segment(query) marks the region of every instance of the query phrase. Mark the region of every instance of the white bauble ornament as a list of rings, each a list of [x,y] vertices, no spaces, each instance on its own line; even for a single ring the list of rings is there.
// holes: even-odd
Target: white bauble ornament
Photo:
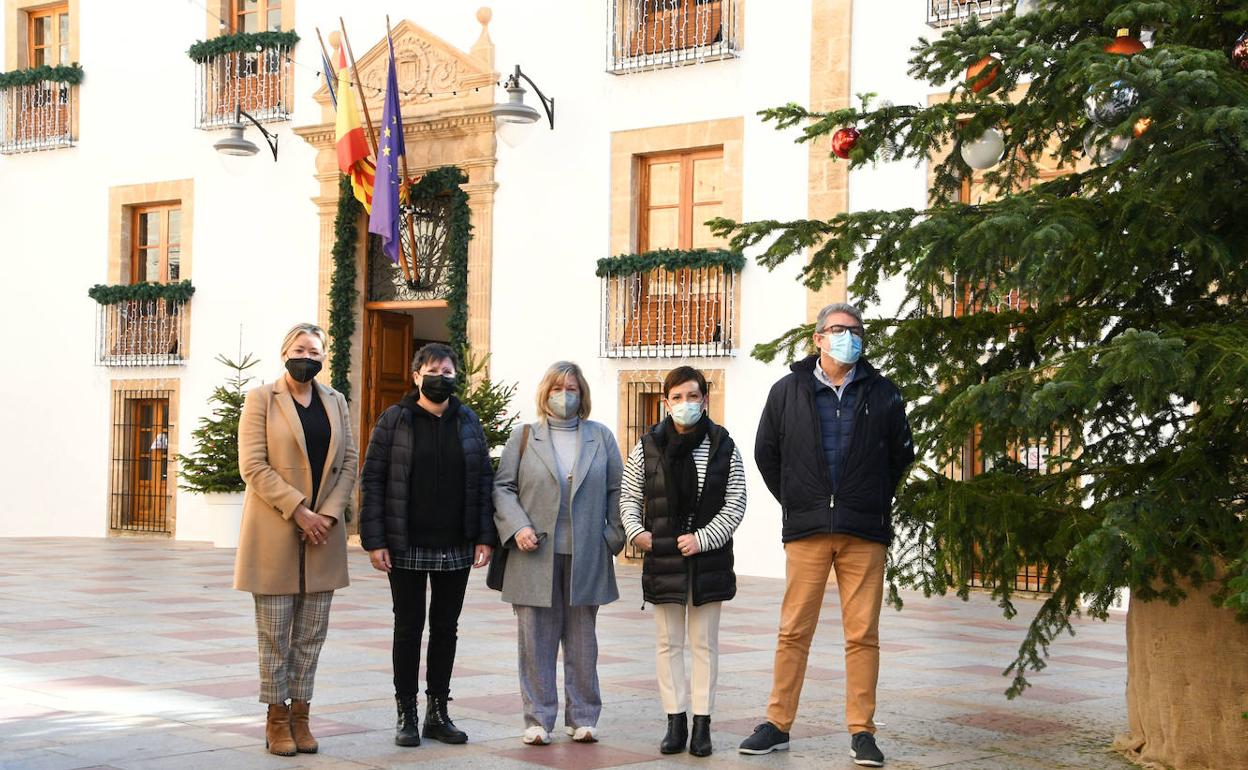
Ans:
[[[971,168],[979,170],[990,168],[998,163],[1004,154],[1004,137],[996,128],[989,128],[977,139],[962,144],[961,151],[962,158]]]

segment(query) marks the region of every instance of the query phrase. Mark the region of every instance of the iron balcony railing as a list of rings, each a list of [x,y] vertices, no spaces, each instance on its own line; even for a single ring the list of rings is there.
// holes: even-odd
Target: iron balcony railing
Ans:
[[[700,267],[675,270],[659,269],[627,275],[605,275],[602,279],[602,322],[601,355],[613,358],[641,358],[730,356],[736,353],[735,305],[736,273],[721,267]]]
[[[96,364],[104,366],[151,366],[184,364],[187,335],[185,301],[168,299],[142,299],[125,301],[99,306],[97,317],[97,335]]]
[[[221,53],[196,62],[196,128],[205,129],[225,128],[236,121],[236,109],[240,108],[261,122],[287,121],[291,117],[292,45],[275,45],[252,51]]]
[[[934,28],[942,28],[962,23],[973,16],[977,16],[981,22],[1004,12],[1015,5],[1015,0],[927,0],[927,24]]]
[[[620,74],[738,57],[738,0],[611,0],[607,68],[610,73]]]
[[[0,90],[0,124],[3,128],[0,138],[0,153],[11,154],[53,149],[72,146],[73,142],[72,130],[73,86],[67,83],[52,81],[39,81],[31,84],[9,86]]]

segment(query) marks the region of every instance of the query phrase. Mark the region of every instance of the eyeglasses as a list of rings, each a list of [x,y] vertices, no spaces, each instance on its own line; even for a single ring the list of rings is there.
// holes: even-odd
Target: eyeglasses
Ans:
[[[850,326],[835,324],[824,328],[820,333],[827,335],[838,335],[847,331],[860,339],[864,336],[865,330],[863,326],[859,325]]]

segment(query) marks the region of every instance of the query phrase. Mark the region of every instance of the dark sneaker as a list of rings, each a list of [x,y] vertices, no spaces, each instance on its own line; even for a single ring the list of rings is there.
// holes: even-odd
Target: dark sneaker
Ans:
[[[852,736],[850,754],[856,764],[861,766],[880,767],[884,766],[884,756],[877,746],[873,734],[863,731]]]
[[[770,722],[764,722],[755,728],[754,733],[740,744],[738,752],[742,754],[759,755],[767,754],[775,751],[789,750],[789,733],[780,730]]]

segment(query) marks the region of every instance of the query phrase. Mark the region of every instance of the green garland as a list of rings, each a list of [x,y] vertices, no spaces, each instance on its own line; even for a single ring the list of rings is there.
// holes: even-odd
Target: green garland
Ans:
[[[354,196],[349,177],[342,175],[340,179],[340,192],[335,224],[335,241],[332,252],[333,268],[329,293],[330,378],[332,387],[350,400],[350,382],[351,340],[356,327],[355,308],[358,299],[356,253],[358,226],[363,207]]]
[[[77,62],[69,65],[45,66],[0,73],[0,89],[6,89],[12,87],[30,85],[41,82],[50,81],[74,85],[82,83],[84,73],[82,67]]]
[[[128,301],[145,300],[165,300],[179,302],[189,301],[196,290],[188,279],[178,283],[166,284],[146,282],[144,283],[117,285],[107,285],[97,284],[89,289],[88,296],[101,305],[110,305]]]
[[[349,178],[344,175],[340,181],[338,209],[335,221],[335,242],[332,253],[334,265],[329,292],[330,377],[332,387],[350,400],[351,339],[356,329],[355,309],[360,296],[356,284],[358,271],[355,257],[359,222],[363,207],[354,196]],[[431,171],[409,187],[411,197],[452,196],[452,202],[448,236],[450,268],[447,302],[451,311],[448,325],[450,344],[463,361],[467,361],[467,277],[468,243],[471,237],[470,211],[467,194],[459,186],[468,179],[458,167],[448,166]],[[368,262],[381,257],[379,237],[370,236],[368,240]]]
[[[671,271],[689,268],[699,268],[720,267],[732,272],[741,272],[745,265],[745,258],[741,252],[722,249],[703,249],[681,250],[664,249],[637,254],[625,254],[598,260],[596,274],[599,277],[633,275],[662,268]]]
[[[259,49],[268,49],[280,47],[293,47],[301,40],[295,31],[267,31],[251,33],[238,33],[216,37],[194,43],[187,51],[188,56],[195,62],[200,63],[217,56],[229,53],[253,52]]]
[[[450,269],[448,277],[447,303],[451,312],[448,322],[450,345],[462,361],[466,361],[469,347],[467,333],[468,311],[467,292],[468,274],[468,243],[472,236],[468,195],[460,186],[467,181],[467,175],[456,166],[444,166],[426,173],[416,183],[409,185],[409,195],[413,198],[449,195],[452,200],[447,246]]]

